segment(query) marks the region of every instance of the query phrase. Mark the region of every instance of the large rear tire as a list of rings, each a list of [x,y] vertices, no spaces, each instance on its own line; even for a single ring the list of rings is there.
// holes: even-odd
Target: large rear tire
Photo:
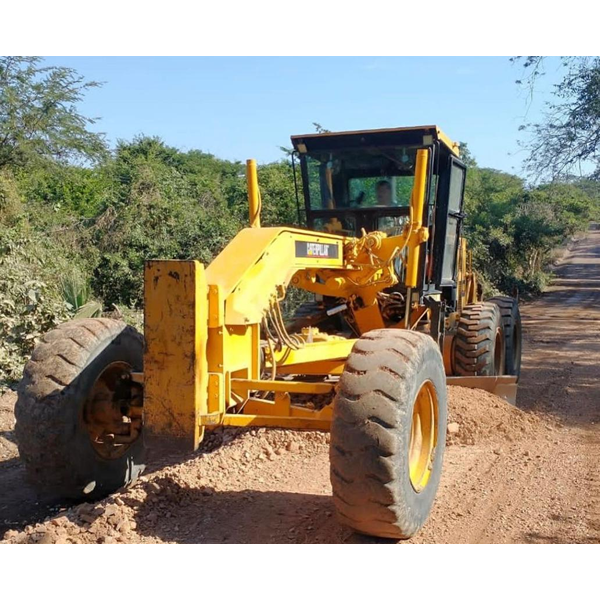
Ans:
[[[458,326],[453,345],[453,370],[456,375],[465,376],[496,376],[503,375],[505,371],[505,339],[500,311],[496,304],[489,302],[467,305],[461,313]]]
[[[505,374],[520,377],[521,366],[522,332],[521,318],[517,298],[499,296],[490,298],[488,301],[497,305],[500,311],[504,329],[506,358]]]
[[[339,520],[358,532],[374,536],[398,539],[410,538],[419,531],[430,514],[441,476],[447,422],[446,383],[442,356],[435,342],[428,336],[417,332],[389,329],[369,331],[357,341],[346,363],[333,406],[330,453],[332,490]]]
[[[119,321],[108,319],[81,319],[69,322],[46,334],[34,350],[18,389],[18,398],[15,408],[17,445],[31,483],[43,494],[73,499],[102,497],[135,480],[144,469],[144,445],[141,427],[141,391],[135,399],[131,397],[133,387],[124,385],[130,371],[141,371],[143,366],[143,337],[133,328]]]

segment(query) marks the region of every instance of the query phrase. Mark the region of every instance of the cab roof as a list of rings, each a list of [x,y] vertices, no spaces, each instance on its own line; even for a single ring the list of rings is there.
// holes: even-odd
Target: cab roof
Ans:
[[[438,126],[434,125],[422,126],[340,132],[332,132],[291,136],[291,140],[295,150],[302,154],[308,152],[323,150],[338,150],[348,148],[392,146],[423,146],[438,141],[457,157],[459,156],[459,145],[446,136]]]

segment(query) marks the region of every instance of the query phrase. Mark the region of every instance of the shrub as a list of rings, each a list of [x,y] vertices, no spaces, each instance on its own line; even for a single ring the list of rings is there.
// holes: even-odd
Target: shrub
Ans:
[[[53,276],[57,271],[57,263],[61,264],[63,269],[70,268],[57,249],[50,245],[37,234],[23,232],[18,229],[4,229],[0,230],[0,381],[12,382],[20,378],[23,366],[41,335],[69,317],[69,309],[62,297],[58,277]]]
[[[145,259],[196,259],[208,264],[243,225],[235,219],[226,202],[207,191],[198,196],[198,187],[192,184],[175,168],[153,159],[138,157],[131,167],[126,185],[127,195],[116,205],[107,210],[97,222],[94,228],[94,237],[99,253],[98,263],[94,271],[93,289],[108,305],[121,304],[128,306],[140,306],[143,300],[143,267]]]

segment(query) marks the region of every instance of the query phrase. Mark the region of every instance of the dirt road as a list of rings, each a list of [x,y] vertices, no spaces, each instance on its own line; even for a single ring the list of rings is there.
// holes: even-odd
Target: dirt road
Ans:
[[[537,301],[522,308],[525,335],[523,371],[519,394],[519,411],[483,392],[450,387],[450,420],[459,424],[459,432],[449,437],[441,488],[430,520],[412,543],[545,542],[600,542],[600,231],[593,231],[577,244],[558,269],[554,285]],[[253,430],[213,433],[203,451],[181,464],[153,466],[153,471],[132,488],[94,505],[82,505],[72,508],[40,504],[24,482],[22,468],[15,456],[10,408],[15,396],[7,394],[0,401],[0,533],[7,530],[7,542],[290,542],[301,543],[354,542],[371,543],[376,540],[353,534],[335,521],[330,495],[327,434]]]
[[[497,447],[451,448],[446,461],[442,487],[432,518],[415,542],[600,542],[600,231],[595,230],[577,244],[557,269],[554,283],[539,300],[522,307],[524,331],[523,368],[517,405],[525,411],[532,411],[540,417],[539,424],[514,443],[508,442]]]

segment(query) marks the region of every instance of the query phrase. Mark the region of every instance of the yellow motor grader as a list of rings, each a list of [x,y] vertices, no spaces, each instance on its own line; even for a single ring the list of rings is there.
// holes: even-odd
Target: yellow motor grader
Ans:
[[[459,148],[435,126],[292,136],[294,171],[300,169],[306,227],[260,227],[261,202],[255,161],[247,161],[250,226],[240,231],[208,267],[194,260],[151,260],[145,264],[144,337],[122,322],[101,318],[69,321],[43,337],[25,369],[16,407],[16,436],[30,478],[41,490],[67,497],[99,498],[134,480],[144,468],[145,447],[162,452],[171,447],[195,451],[207,430],[219,427],[271,427],[330,431],[331,485],[339,520],[361,533],[393,538],[409,538],[420,529],[430,513],[441,475],[447,424],[446,385],[481,387],[514,402],[520,366],[521,328],[516,299],[501,296],[484,301],[461,233],[466,169],[459,157]],[[283,302],[293,287],[303,291],[306,300],[291,318],[284,318]]]

